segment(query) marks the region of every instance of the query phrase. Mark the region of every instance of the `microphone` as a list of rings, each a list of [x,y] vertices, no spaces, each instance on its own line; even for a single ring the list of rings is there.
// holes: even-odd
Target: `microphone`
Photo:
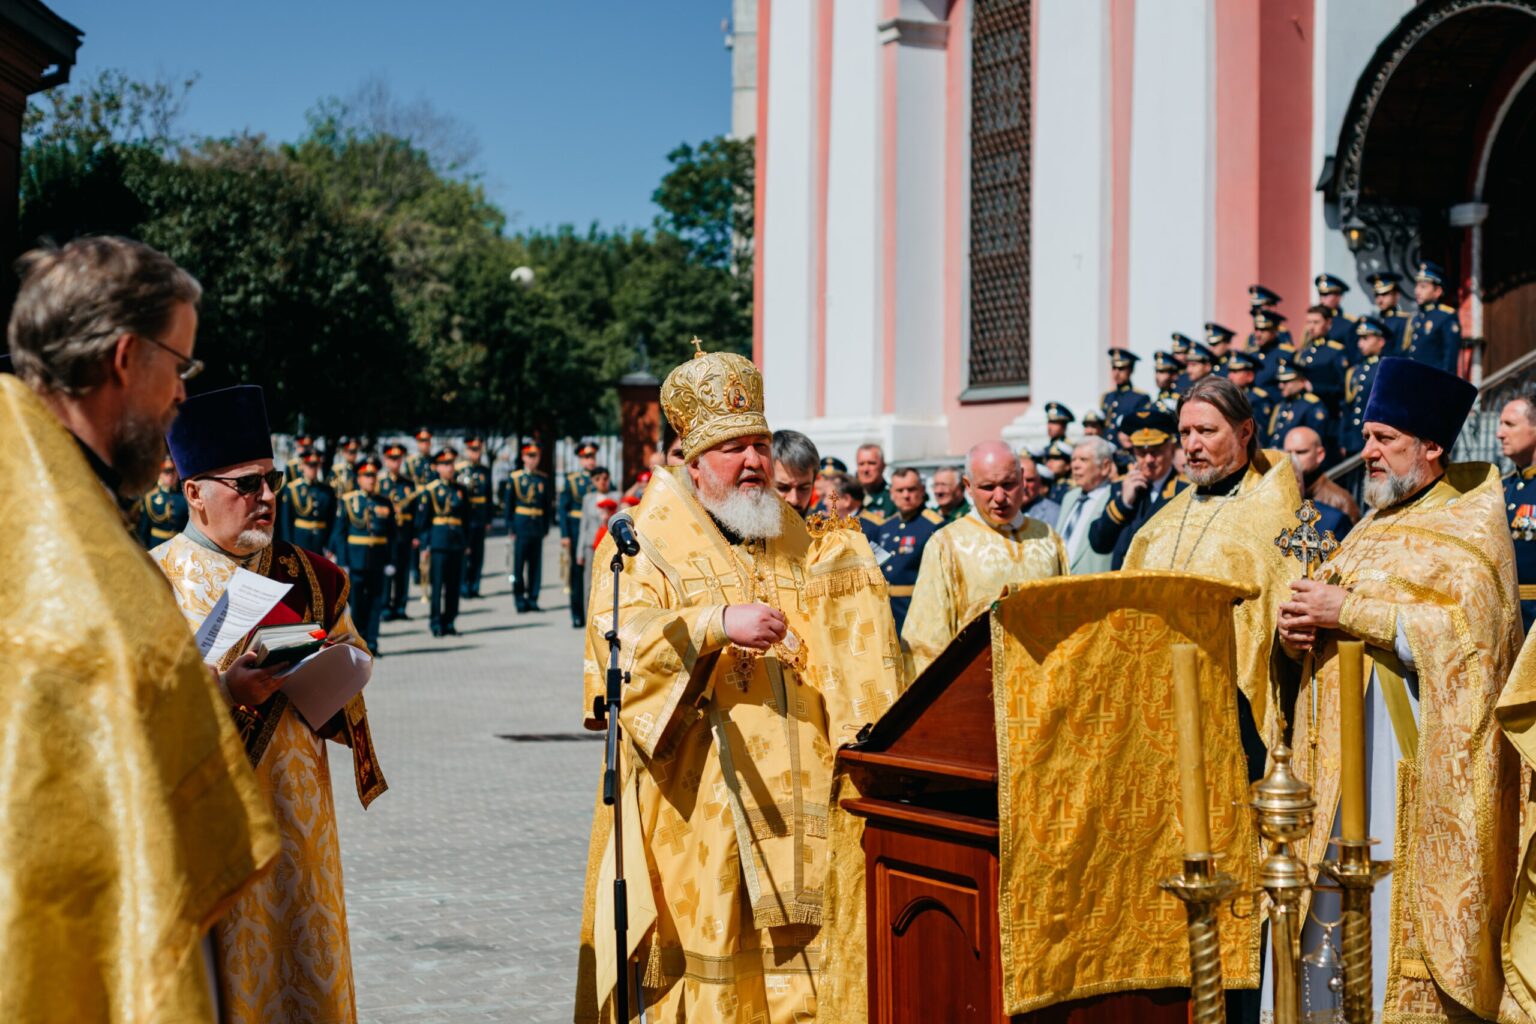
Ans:
[[[632,518],[628,512],[621,512],[612,517],[608,523],[608,531],[620,553],[626,556],[633,557],[641,553],[634,524]]]

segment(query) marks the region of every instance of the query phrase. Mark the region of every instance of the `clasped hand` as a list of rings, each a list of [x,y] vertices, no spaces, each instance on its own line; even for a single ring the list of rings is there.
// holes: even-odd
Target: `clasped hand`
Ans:
[[[763,652],[785,637],[788,624],[782,611],[766,604],[754,603],[728,606],[723,612],[723,625],[728,638],[739,646]]]
[[[274,670],[256,667],[257,651],[246,651],[221,675],[224,686],[234,703],[251,707],[256,707],[264,703],[282,684]]]
[[[1291,582],[1291,599],[1280,605],[1278,631],[1283,643],[1292,650],[1307,651],[1314,649],[1319,633],[1323,630],[1339,628],[1342,605],[1348,592],[1342,587],[1313,580],[1303,579]]]

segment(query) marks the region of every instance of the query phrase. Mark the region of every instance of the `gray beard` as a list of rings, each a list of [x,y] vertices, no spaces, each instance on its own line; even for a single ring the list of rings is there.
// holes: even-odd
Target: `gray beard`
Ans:
[[[1396,506],[1421,488],[1426,481],[1427,474],[1420,470],[1416,470],[1410,474],[1401,476],[1389,473],[1380,478],[1367,477],[1364,489],[1364,496],[1367,504],[1375,509],[1385,510]]]
[[[723,527],[745,540],[766,540],[778,537],[782,531],[781,500],[765,486],[754,495],[743,492],[715,477],[707,465],[701,462],[699,466],[703,480],[703,487],[695,487],[690,474],[681,474],[700,503]]]
[[[270,546],[272,542],[272,531],[252,528],[243,531],[237,536],[236,545],[239,550],[253,553],[264,549]]]

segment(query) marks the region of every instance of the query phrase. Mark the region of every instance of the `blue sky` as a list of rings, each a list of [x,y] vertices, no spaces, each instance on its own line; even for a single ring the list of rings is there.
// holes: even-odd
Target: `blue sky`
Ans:
[[[731,0],[440,0],[436,4],[393,0],[47,0],[54,10],[86,32],[74,78],[79,81],[104,68],[120,68],[137,78],[200,76],[189,97],[183,128],[197,134],[222,135],[246,129],[284,140],[303,134],[305,112],[322,96],[351,94],[369,78],[383,77],[400,100],[424,99],[468,125],[480,142],[479,168],[489,193],[512,219],[512,230],[562,224],[647,227],[656,212],[649,196],[666,168],[665,154],[680,141],[694,142],[728,131],[730,114],[730,55],[723,45],[721,22],[729,13]]]

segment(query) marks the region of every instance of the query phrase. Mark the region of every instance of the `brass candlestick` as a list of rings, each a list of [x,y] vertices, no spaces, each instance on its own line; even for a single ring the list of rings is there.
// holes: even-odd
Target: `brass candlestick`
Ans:
[[[1214,870],[1214,854],[1186,856],[1183,873],[1163,880],[1159,887],[1181,899],[1186,905],[1190,951],[1192,1019],[1195,1024],[1224,1024],[1226,1018],[1217,907],[1238,889],[1238,881],[1228,874]]]
[[[1368,850],[1377,840],[1355,840],[1333,839],[1332,844],[1338,848],[1339,858],[1324,862],[1322,869],[1341,888],[1341,957],[1343,973],[1343,1011],[1346,1024],[1369,1024],[1373,1019],[1372,935],[1370,905],[1375,884],[1391,871],[1391,861],[1373,861]]]
[[[1299,976],[1300,902],[1311,885],[1307,864],[1293,853],[1292,844],[1310,834],[1315,806],[1311,786],[1291,773],[1292,750],[1282,742],[1273,751],[1272,764],[1265,776],[1251,787],[1251,805],[1260,835],[1270,844],[1259,869],[1259,883],[1271,898],[1270,912],[1275,1024],[1299,1024]]]

